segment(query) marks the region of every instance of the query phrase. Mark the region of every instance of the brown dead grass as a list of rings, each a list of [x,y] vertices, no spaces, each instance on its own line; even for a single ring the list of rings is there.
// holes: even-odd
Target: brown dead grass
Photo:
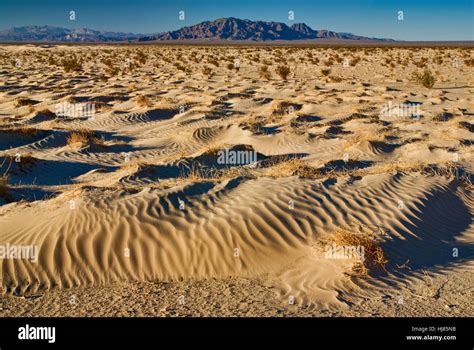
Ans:
[[[104,140],[96,135],[92,130],[86,129],[79,129],[74,131],[72,131],[67,140],[68,145],[75,145],[79,144],[83,146],[95,144],[96,145],[104,145]]]
[[[333,241],[337,246],[361,246],[364,250],[364,260],[358,261],[353,265],[352,270],[356,275],[363,276],[368,274],[371,268],[378,267],[385,268],[385,266],[388,261],[385,254],[378,241],[378,238],[375,232],[367,228],[363,228],[362,232],[358,233],[353,232],[346,229],[340,229],[334,234]]]
[[[3,134],[4,133],[23,134],[24,135],[36,136],[38,133],[42,131],[42,130],[35,128],[22,125],[23,126],[17,126],[5,128],[0,130]]]
[[[153,105],[153,104],[149,97],[148,97],[144,95],[138,95],[136,99],[137,104],[141,107],[152,107]]]

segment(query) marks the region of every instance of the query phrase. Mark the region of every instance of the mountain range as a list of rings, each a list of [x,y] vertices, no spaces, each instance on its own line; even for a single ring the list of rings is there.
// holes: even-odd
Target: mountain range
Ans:
[[[115,42],[130,41],[134,42],[194,40],[239,41],[267,41],[284,40],[282,41],[327,39],[340,40],[387,41],[391,39],[382,39],[360,36],[349,33],[343,33],[326,30],[315,30],[303,23],[297,23],[290,26],[280,22],[254,21],[229,17],[231,18],[221,18],[211,21],[206,21],[195,25],[184,27],[178,30],[154,34],[139,34],[116,32],[100,31],[84,28],[71,29],[49,26],[30,26],[16,27],[0,31],[0,41],[5,42]]]
[[[134,40],[138,40],[141,36],[136,34],[115,32],[100,31],[84,28],[69,29],[45,25],[46,26],[32,26],[14,27],[0,32],[0,41],[7,42],[110,42]]]

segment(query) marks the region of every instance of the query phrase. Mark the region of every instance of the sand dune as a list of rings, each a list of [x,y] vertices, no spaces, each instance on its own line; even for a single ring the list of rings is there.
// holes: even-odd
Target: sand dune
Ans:
[[[473,74],[467,66],[457,70],[434,59],[441,55],[472,56],[472,49],[390,49],[402,62],[413,54],[427,58],[439,75],[434,90],[419,86],[408,78],[418,67],[398,62],[396,68],[382,62],[390,54],[381,49],[354,53],[363,57],[361,64],[347,68],[333,62],[330,75],[319,72],[328,66],[303,59],[308,55],[323,61],[335,55],[355,55],[351,50],[290,48],[189,48],[204,59],[210,55],[239,55],[243,64],[238,71],[213,66],[211,75],[201,72],[203,64],[190,65],[190,72],[178,70],[172,61],[183,59],[178,47],[107,47],[116,57],[116,63],[137,50],[145,51],[149,63],[118,75],[110,74],[100,60],[111,56],[102,48],[1,46],[1,68],[6,79],[0,84],[0,173],[5,179],[3,191],[0,183],[0,245],[38,247],[38,259],[1,259],[0,289],[6,303],[19,296],[43,295],[46,304],[49,296],[72,291],[99,290],[124,283],[161,283],[216,286],[233,279],[243,282],[254,281],[256,290],[270,286],[272,297],[295,314],[317,314],[324,311],[359,316],[361,302],[399,293],[407,296],[423,286],[425,275],[455,277],[462,274],[471,291],[474,274],[474,198],[472,192],[472,144]],[[360,273],[360,258],[328,258],[327,251],[341,230],[369,238],[385,253],[383,265],[367,261],[368,274]],[[286,82],[273,73],[269,80],[261,78],[253,56],[259,54],[261,60],[274,58],[275,50],[284,52],[292,73]],[[51,65],[39,72],[37,66],[43,57],[66,55],[84,56],[81,73],[64,73],[61,65]],[[93,116],[57,115],[57,106],[95,105]],[[421,116],[382,115],[388,101],[394,106],[420,106]],[[13,52],[24,59],[28,73],[7,65],[5,55]],[[252,161],[220,160],[223,155],[241,152]],[[468,296],[460,301],[467,316],[472,308]],[[273,313],[255,306],[255,316]],[[427,295],[426,305],[439,294]],[[443,295],[448,304],[454,294]],[[98,55],[95,62],[88,50]]]

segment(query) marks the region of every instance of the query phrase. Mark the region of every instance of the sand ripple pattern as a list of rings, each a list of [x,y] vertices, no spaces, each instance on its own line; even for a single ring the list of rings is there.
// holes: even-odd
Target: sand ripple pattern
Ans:
[[[379,225],[390,229],[396,239],[419,237],[423,242],[423,235],[439,237],[434,242],[460,226],[471,224],[471,229],[466,231],[472,235],[472,204],[460,195],[452,197],[452,184],[440,178],[429,179],[415,176],[394,176],[384,180],[371,182],[369,177],[356,184],[334,183],[330,181],[308,181],[295,178],[246,180],[235,179],[223,184],[193,184],[180,189],[162,191],[145,189],[138,193],[111,193],[97,197],[92,193],[75,197],[75,209],[69,209],[69,201],[61,197],[56,198],[45,222],[39,222],[34,212],[45,203],[34,203],[30,210],[19,213],[9,212],[0,218],[1,244],[36,245],[40,248],[38,261],[7,259],[1,261],[1,284],[3,291],[21,293],[57,287],[64,288],[105,283],[118,280],[175,280],[183,278],[203,278],[251,275],[281,269],[285,264],[308,254],[308,248],[315,239],[351,222],[356,221],[368,225]],[[320,287],[317,270],[310,274],[293,274],[288,284],[299,284],[302,292],[316,284]],[[459,201],[468,213],[448,213],[449,205],[447,201]],[[340,282],[329,279],[327,289],[336,288]],[[399,199],[405,203],[403,211],[397,207]],[[289,201],[294,201],[296,211],[289,208]],[[422,231],[418,227],[421,220],[426,224]],[[474,255],[470,245],[467,251]]]

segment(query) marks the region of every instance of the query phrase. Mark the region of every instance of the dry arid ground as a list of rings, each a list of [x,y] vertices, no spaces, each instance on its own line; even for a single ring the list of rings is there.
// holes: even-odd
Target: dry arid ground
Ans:
[[[474,202],[472,185],[474,124],[474,51],[468,48],[328,48],[232,46],[4,45],[0,47],[0,249],[0,316],[386,316],[474,316]]]

